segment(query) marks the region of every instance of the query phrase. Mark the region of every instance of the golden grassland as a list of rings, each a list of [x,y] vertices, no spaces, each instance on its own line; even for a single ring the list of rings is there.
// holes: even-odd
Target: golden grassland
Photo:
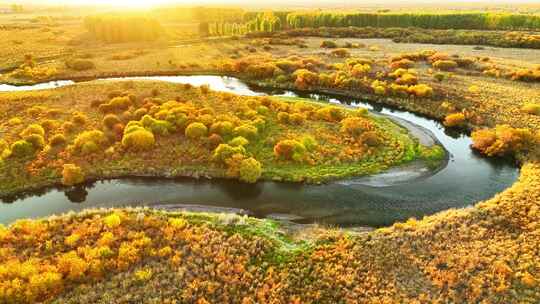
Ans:
[[[538,303],[540,299],[540,157],[537,144],[520,150],[516,155],[522,163],[520,180],[510,188],[491,199],[469,208],[447,211],[359,235],[344,231],[320,229],[308,236],[289,235],[276,222],[231,216],[213,216],[183,213],[179,214],[142,210],[95,211],[49,219],[20,221],[0,231],[0,303],[29,303],[43,300],[58,303],[126,303],[135,302],[158,303]],[[433,88],[433,95],[425,97],[411,96],[377,95],[372,85],[378,71],[388,71],[391,59],[403,51],[377,42],[378,46],[348,50],[352,58],[369,57],[371,70],[359,78],[354,89],[349,86],[334,86],[331,90],[347,95],[364,95],[442,120],[448,114],[463,113],[468,128],[480,128],[506,124],[536,133],[540,130],[540,117],[522,109],[526,103],[540,103],[540,84],[533,82],[525,82],[487,75],[469,68],[458,68],[451,71],[436,71],[428,60],[413,62],[418,82]],[[210,68],[217,72],[244,58],[247,62],[272,63],[286,58],[295,62],[310,58],[305,64],[320,64],[321,72],[344,72],[350,79],[354,69],[330,70],[327,65],[345,62],[347,58],[339,58],[320,48],[320,38],[306,38],[307,49],[289,45],[271,45],[269,49],[251,41],[219,42],[207,48],[214,53],[216,45],[229,47],[219,48]],[[511,68],[531,68],[531,62],[523,62],[503,49],[491,54],[489,61]],[[274,86],[297,87],[316,91],[330,88],[317,83],[298,82],[287,74],[284,82],[276,82],[273,76],[256,80]],[[128,61],[145,72],[142,58]],[[383,75],[386,89],[398,80]],[[71,106],[79,105],[79,99],[60,99],[56,102],[70,101]],[[102,69],[113,69],[112,64],[100,66],[95,72],[99,75]],[[164,67],[150,68],[149,73],[163,73]],[[253,77],[245,69],[234,75]],[[474,64],[481,64],[483,58],[473,58]],[[444,74],[441,82],[434,77],[437,73]],[[90,115],[90,121],[97,124],[100,120]],[[63,75],[80,73],[65,70]],[[42,92],[26,93],[38,97]],[[425,46],[419,46],[414,52],[420,52]]]

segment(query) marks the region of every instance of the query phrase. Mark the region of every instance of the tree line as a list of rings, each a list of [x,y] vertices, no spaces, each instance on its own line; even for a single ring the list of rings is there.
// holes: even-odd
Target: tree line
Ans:
[[[245,14],[243,22],[222,20],[208,24],[210,28],[209,35],[227,35],[242,34],[246,32],[272,32],[287,29],[330,27],[348,27],[405,28],[412,27],[428,29],[459,29],[482,30],[540,30],[540,15],[524,14],[496,13],[388,13],[343,13],[309,12],[251,12]]]
[[[163,33],[163,28],[157,19],[139,16],[98,15],[98,16],[85,17],[84,24],[85,28],[99,40],[109,43],[115,43],[139,41],[152,41],[158,39]]]

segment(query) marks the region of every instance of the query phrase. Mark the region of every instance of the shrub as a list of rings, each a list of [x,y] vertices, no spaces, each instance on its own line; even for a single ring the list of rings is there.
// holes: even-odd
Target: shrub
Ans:
[[[307,150],[305,146],[301,143],[295,140],[280,140],[274,147],[274,152],[275,156],[279,159],[287,160],[302,161],[305,157],[306,152]]]
[[[103,219],[103,221],[108,228],[113,229],[119,226],[121,226],[120,225],[122,221],[121,217],[117,214],[116,213],[112,213]]]
[[[144,128],[148,129],[154,134],[165,136],[169,134],[169,132],[175,131],[174,130],[174,125],[169,122],[164,120],[160,120],[152,118],[150,115],[146,115],[140,120],[141,124]]]
[[[155,138],[153,133],[141,127],[135,127],[137,126],[131,128],[130,133],[125,131],[124,135],[122,139],[122,143],[123,147],[137,151],[141,151],[150,149],[154,146],[155,142]]]
[[[521,151],[534,142],[534,137],[530,130],[513,128],[507,125],[499,125],[494,129],[485,129],[474,131],[472,134],[472,138],[473,142],[472,147],[482,153],[488,156],[502,156]]]
[[[419,84],[417,85],[416,85],[409,87],[408,91],[409,93],[418,97],[431,97],[433,94],[433,89],[429,86],[425,84]]]
[[[307,117],[303,114],[297,113],[293,113],[295,114],[291,114],[289,118],[290,123],[294,124],[295,125],[301,125],[305,122],[306,118]]]
[[[360,142],[370,147],[375,147],[379,146],[383,143],[383,139],[379,136],[377,132],[373,131],[368,131],[363,133],[360,137]]]
[[[83,113],[78,112],[76,113],[75,113],[72,119],[73,123],[77,125],[85,125],[88,120],[88,117]]]
[[[451,60],[439,60],[432,63],[433,67],[439,70],[446,71],[450,71],[455,69],[458,65],[455,61]]]
[[[8,148],[8,144],[5,140],[1,139],[0,140],[0,154],[5,150]]]
[[[14,126],[22,124],[22,119],[18,117],[13,117],[15,118],[11,118],[8,122],[8,123],[10,126]]]
[[[121,123],[121,120],[116,115],[112,114],[108,114],[104,117],[103,121],[103,125],[109,129],[112,129],[116,124]]]
[[[213,134],[218,134],[225,137],[231,135],[233,131],[234,127],[233,123],[229,121],[220,121],[213,123],[210,128],[210,133]]]
[[[101,104],[99,107],[99,110],[104,113],[121,112],[126,111],[132,104],[132,103],[131,99],[127,96],[118,96],[120,97],[116,97],[112,98],[108,103]]]
[[[304,89],[317,85],[319,81],[319,75],[306,69],[300,69],[296,71],[295,71],[293,75],[295,78],[295,86],[300,89]]]
[[[44,129],[46,132],[50,132],[53,131],[58,128],[60,124],[59,121],[51,119],[47,119],[42,121],[41,120],[40,124]]]
[[[371,66],[368,64],[355,64],[351,71],[351,75],[357,78],[363,77],[367,75],[371,70]]]
[[[322,41],[320,47],[323,48],[337,48],[338,44],[332,41],[326,40],[324,41]]]
[[[64,135],[62,134],[56,134],[49,139],[49,145],[52,147],[57,147],[65,144],[66,143],[66,139]]]
[[[446,77],[446,75],[444,73],[438,72],[433,75],[433,76],[437,81],[442,82]]]
[[[237,154],[244,155],[246,154],[246,149],[242,146],[236,146],[236,147],[226,144],[220,144],[214,151],[213,156],[213,160],[222,163],[226,163],[226,161],[230,159],[233,155]]]
[[[61,127],[62,131],[63,129],[64,134],[70,134],[74,132],[76,128],[76,126],[71,122],[64,122]]]
[[[414,65],[414,61],[405,58],[400,60],[394,61],[390,64],[390,68],[393,69],[397,69],[401,68],[406,69],[412,68]]]
[[[63,165],[62,176],[62,184],[68,186],[72,186],[78,184],[83,183],[85,179],[84,173],[80,167],[74,164],[65,164]]]
[[[303,144],[307,151],[313,151],[317,148],[318,144],[318,143],[314,137],[309,135],[307,135],[303,137],[301,143]]]
[[[524,104],[522,108],[522,111],[528,114],[536,115],[540,115],[540,104],[526,103],[528,104]]]
[[[73,147],[76,153],[80,153],[84,155],[94,153],[99,151],[108,142],[107,138],[103,132],[96,130],[86,131],[78,135],[74,140]]]
[[[326,107],[319,108],[316,112],[316,117],[319,119],[324,120],[330,122],[335,122],[340,121],[342,120],[344,116],[344,112],[339,107],[331,106],[324,106]]]
[[[211,149],[215,149],[216,147],[224,142],[223,137],[218,134],[211,134],[208,138],[208,145],[210,148]]]
[[[256,138],[258,134],[258,130],[255,126],[248,124],[244,124],[234,129],[233,132],[235,136],[241,136],[248,139],[252,139]]]
[[[466,119],[464,114],[462,113],[454,113],[446,116],[444,121],[444,125],[448,127],[460,127],[464,126]]]
[[[341,132],[353,137],[358,137],[367,131],[373,131],[374,127],[373,123],[368,119],[361,117],[349,117],[341,120],[341,127],[340,132]]]
[[[347,49],[341,48],[340,49],[336,49],[331,51],[331,55],[339,58],[343,58],[350,57],[350,53]]]
[[[280,112],[277,114],[277,118],[280,123],[284,124],[288,124],[289,122],[290,117],[289,113],[285,112]]]
[[[197,139],[207,135],[208,131],[208,128],[203,124],[198,122],[194,122],[194,123],[189,124],[187,128],[185,130],[185,136],[192,139]]]
[[[95,64],[92,61],[84,59],[73,59],[75,60],[70,60],[66,62],[66,66],[71,69],[78,71],[82,71],[89,70],[95,68]]]
[[[25,137],[24,140],[30,143],[31,143],[35,150],[41,150],[45,145],[45,141],[43,136],[36,134],[32,134]]]
[[[45,134],[45,131],[43,127],[41,125],[35,124],[31,124],[19,134],[23,138],[33,134],[42,136],[42,138]]]
[[[407,73],[403,75],[396,80],[396,83],[400,85],[415,85],[418,83],[418,79],[417,76],[409,73]]]
[[[13,143],[10,148],[12,153],[10,154],[13,156],[17,158],[21,158],[30,156],[34,154],[35,152],[34,145],[33,147],[32,143],[28,142],[25,140],[20,140]]]
[[[260,163],[256,159],[252,158],[248,158],[243,160],[240,165],[239,173],[239,177],[241,181],[248,183],[255,183],[259,179],[262,174],[262,167]]]
[[[241,136],[237,136],[239,137],[236,137],[229,142],[229,146],[230,145],[234,147],[241,146],[247,146],[249,143],[249,141],[245,138]]]
[[[146,115],[148,114],[148,110],[145,108],[139,108],[141,109],[137,109],[134,113],[134,118],[136,119],[140,119]]]

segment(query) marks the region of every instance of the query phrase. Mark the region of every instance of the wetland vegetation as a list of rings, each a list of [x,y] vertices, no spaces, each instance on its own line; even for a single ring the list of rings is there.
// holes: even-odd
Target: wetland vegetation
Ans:
[[[13,5],[0,15],[0,37],[10,46],[0,49],[0,145],[0,196],[27,194],[31,199],[11,203],[24,208],[7,209],[6,226],[0,225],[0,303],[538,303],[540,299],[540,153],[540,53],[539,49],[540,7],[533,5],[447,10],[388,5],[385,9],[311,11],[166,7],[124,11],[118,9]],[[108,195],[88,199],[95,206],[116,208],[87,211],[85,182],[131,176],[156,178],[191,177],[151,194],[154,201],[137,208],[117,205],[111,198],[125,195],[121,183],[109,183]],[[84,197],[76,212],[32,220],[29,209],[42,209],[52,198],[39,195],[42,188],[61,185],[73,197]],[[432,172],[392,188],[385,180],[399,179],[399,171],[418,163]],[[321,217],[308,217],[325,208],[342,217],[331,224],[374,223],[370,229],[327,227]],[[211,204],[195,178],[228,192],[228,199]],[[467,187],[450,189],[473,201],[453,203],[442,189],[460,177]],[[181,75],[212,75],[238,77],[213,89],[206,78],[188,81]],[[177,211],[197,197],[208,206],[194,209],[219,213]],[[276,208],[267,198],[281,199],[291,213],[271,214]],[[240,209],[261,210],[257,218],[223,212]],[[470,148],[457,150],[446,137],[462,139]],[[416,127],[412,112],[434,123]],[[421,192],[423,209],[414,205],[414,191]],[[182,192],[199,191],[167,199],[173,187]],[[386,210],[392,220],[379,219],[377,208]],[[304,210],[306,216],[295,222],[294,208]],[[421,210],[408,219],[399,216],[411,210]],[[486,179],[485,183],[470,183],[472,176]],[[493,159],[506,159],[505,165],[497,166]],[[225,188],[223,178],[237,186]],[[410,199],[398,202],[399,192]]]

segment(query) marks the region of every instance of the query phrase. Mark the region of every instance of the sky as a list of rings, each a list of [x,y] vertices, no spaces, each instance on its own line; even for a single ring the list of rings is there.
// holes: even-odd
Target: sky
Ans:
[[[142,8],[168,4],[176,4],[193,6],[196,5],[225,5],[248,6],[253,7],[257,6],[266,7],[278,6],[283,7],[293,7],[297,6],[312,7],[352,7],[356,6],[360,7],[368,5],[400,5],[409,6],[415,3],[436,7],[439,5],[447,5],[458,2],[483,5],[504,4],[508,5],[517,4],[540,4],[540,0],[358,0],[356,1],[344,0],[246,0],[151,0],[0,0],[0,4],[4,3],[30,3],[43,4],[47,3],[51,4],[72,5],[108,5],[138,7]]]

